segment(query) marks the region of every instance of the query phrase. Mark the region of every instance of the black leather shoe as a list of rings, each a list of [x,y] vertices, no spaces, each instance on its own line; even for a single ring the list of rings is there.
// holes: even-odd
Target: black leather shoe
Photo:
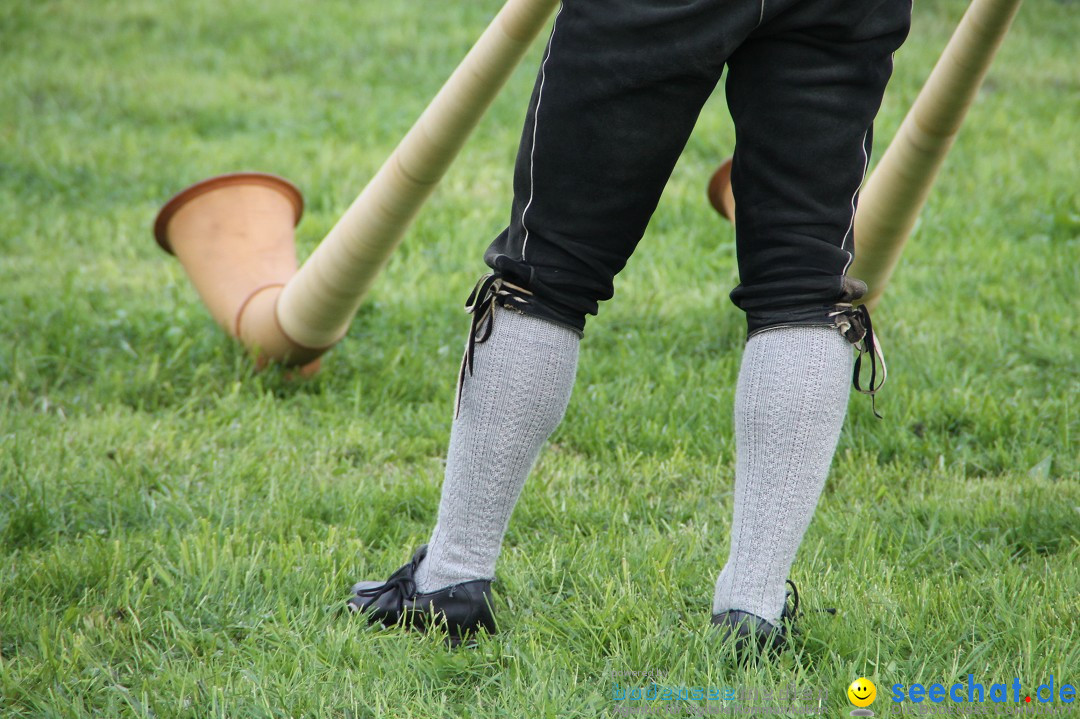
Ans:
[[[787,579],[792,591],[786,594],[785,604],[778,623],[774,624],[757,615],[740,610],[729,610],[713,615],[711,623],[719,628],[722,642],[733,641],[736,654],[740,659],[745,660],[753,656],[778,654],[786,645],[789,637],[789,632],[797,616],[799,605],[798,591],[794,583]]]
[[[350,612],[366,614],[369,622],[391,627],[400,624],[423,631],[435,626],[441,626],[447,631],[450,646],[456,646],[482,629],[492,634],[497,632],[492,607],[491,580],[475,580],[454,585],[429,593],[418,593],[414,578],[415,572],[428,551],[426,544],[417,550],[410,562],[400,568],[384,582],[372,581],[358,582],[352,589],[354,595],[346,604]]]

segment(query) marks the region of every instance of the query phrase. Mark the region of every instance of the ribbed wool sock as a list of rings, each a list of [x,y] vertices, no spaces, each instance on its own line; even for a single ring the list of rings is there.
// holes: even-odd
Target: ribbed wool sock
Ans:
[[[716,583],[712,613],[735,609],[751,613],[776,624],[785,603],[785,582],[799,546],[815,510],[837,444],[847,406],[852,364],[852,347],[835,328],[804,326],[771,329],[750,337],[745,348],[735,396],[736,461],[734,511],[729,558]]]
[[[579,340],[577,333],[558,325],[496,306],[492,334],[485,342],[476,344],[473,375],[465,377],[458,416],[453,423],[437,524],[430,540],[428,553],[415,574],[418,591],[429,592],[466,581],[493,578],[495,565],[509,519],[528,475],[545,441],[559,424],[565,412],[576,374]]]

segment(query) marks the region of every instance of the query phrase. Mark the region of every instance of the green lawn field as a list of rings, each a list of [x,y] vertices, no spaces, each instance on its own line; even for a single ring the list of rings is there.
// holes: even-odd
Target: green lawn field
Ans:
[[[745,322],[726,296],[736,280],[732,229],[707,206],[704,183],[734,142],[721,92],[708,103],[640,248],[586,333],[574,399],[526,488],[507,537],[496,586],[501,631],[470,650],[447,651],[439,637],[373,629],[341,612],[352,581],[385,577],[425,541],[434,522],[466,320],[461,306],[484,266],[481,252],[508,219],[513,159],[541,47],[535,45],[376,283],[349,332],[310,381],[293,381],[278,369],[262,372],[214,325],[177,262],[155,246],[150,229],[157,209],[173,192],[208,175],[248,168],[282,174],[304,189],[308,210],[298,229],[299,254],[306,258],[403,135],[499,6],[498,0],[472,2],[4,0],[0,5],[0,717],[616,717],[615,684],[647,671],[664,686],[812,693],[826,716],[846,716],[848,683],[865,676],[877,684],[876,716],[903,715],[889,698],[892,685],[1021,682],[1027,695],[1052,679],[1060,711],[1062,684],[1080,685],[1080,219],[1080,6],[1074,0],[1028,0],[998,57],[875,316],[891,371],[874,419],[868,399],[854,394],[826,491],[792,573],[808,612],[793,648],[773,663],[734,666],[708,631],[713,580],[726,556],[734,466],[731,409]],[[920,0],[877,125],[878,158],[965,9],[963,0]],[[732,711],[739,702],[656,702],[651,709]]]

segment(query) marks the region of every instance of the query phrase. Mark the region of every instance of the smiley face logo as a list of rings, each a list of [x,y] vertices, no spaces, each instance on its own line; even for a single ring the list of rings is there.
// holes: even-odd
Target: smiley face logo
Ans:
[[[869,679],[863,678],[858,678],[849,685],[847,693],[849,700],[854,706],[862,708],[866,707],[873,703],[876,697],[876,687]]]

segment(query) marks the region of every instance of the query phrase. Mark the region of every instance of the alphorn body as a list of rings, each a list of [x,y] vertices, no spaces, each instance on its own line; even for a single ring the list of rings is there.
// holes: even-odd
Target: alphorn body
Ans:
[[[901,253],[950,148],[1020,5],[1022,0],[973,0],[891,143],[861,191],[855,219],[856,254],[849,274],[866,282],[869,291],[862,301],[872,309],[878,302],[899,260]],[[707,192],[716,211],[734,222],[734,198],[730,190],[730,158],[713,175]]]
[[[559,0],[508,0],[402,141],[298,272],[292,228],[299,220],[303,205],[299,191],[284,179],[259,173],[242,173],[211,178],[183,190],[162,208],[155,223],[155,236],[162,247],[178,257],[216,321],[263,362],[308,366],[344,336],[363,298],[400,241],[409,225],[555,8]]]

